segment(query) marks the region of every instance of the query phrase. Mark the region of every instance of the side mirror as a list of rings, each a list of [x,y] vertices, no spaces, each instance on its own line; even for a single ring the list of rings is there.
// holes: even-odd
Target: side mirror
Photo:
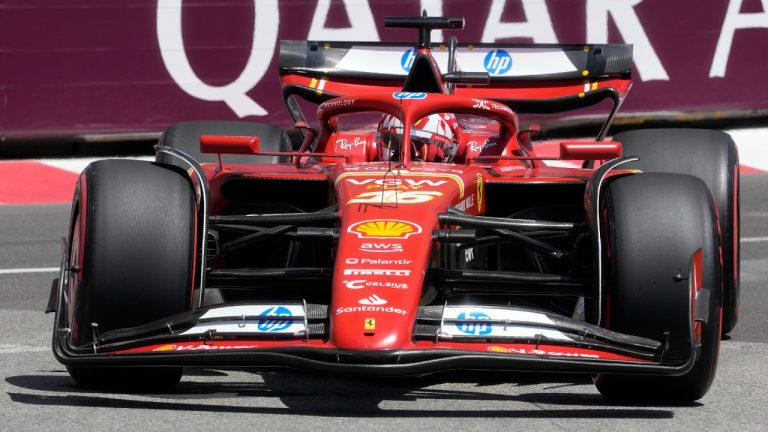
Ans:
[[[610,160],[621,156],[622,152],[621,143],[610,141],[565,141],[560,143],[560,159],[565,160]]]
[[[260,137],[238,136],[202,135],[200,138],[200,151],[204,153],[231,154],[257,154],[260,150]]]

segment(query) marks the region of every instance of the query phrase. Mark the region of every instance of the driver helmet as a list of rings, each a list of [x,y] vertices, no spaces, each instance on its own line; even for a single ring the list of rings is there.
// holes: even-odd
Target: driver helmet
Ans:
[[[417,121],[411,129],[411,135],[412,155],[413,159],[426,162],[435,162],[452,163],[455,159],[458,147],[457,138],[458,123],[454,114],[448,113],[440,113],[427,116]],[[399,160],[403,133],[403,125],[397,117],[386,114],[379,124],[377,137],[379,160],[388,161],[394,161]]]

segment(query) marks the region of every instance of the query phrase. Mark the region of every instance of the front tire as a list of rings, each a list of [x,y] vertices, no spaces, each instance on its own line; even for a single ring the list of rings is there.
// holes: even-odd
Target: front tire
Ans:
[[[690,295],[692,284],[700,280],[701,291],[698,297],[698,304],[707,305],[706,322],[700,324],[701,341],[693,368],[681,376],[643,376],[599,374],[595,382],[598,390],[608,399],[643,402],[689,402],[701,398],[708,390],[715,375],[719,350],[721,323],[722,272],[714,203],[704,182],[693,176],[653,173],[632,175],[614,180],[606,187],[601,212],[604,216],[607,238],[605,244],[605,295],[603,325],[614,331],[669,342],[670,349],[663,354],[667,358],[686,359],[692,357],[690,328],[691,304]]]
[[[195,254],[195,209],[193,192],[187,179],[177,171],[147,162],[124,160],[103,160],[89,165],[80,176],[73,204],[73,218],[70,238],[69,267],[80,269],[70,277],[67,314],[70,331],[68,343],[76,348],[94,344],[94,335],[144,324],[186,311],[190,308]],[[118,388],[129,387],[139,389],[144,385],[153,389],[160,383],[166,386],[178,383],[182,368],[107,368],[68,367],[71,376],[81,385],[102,387],[113,385]]]

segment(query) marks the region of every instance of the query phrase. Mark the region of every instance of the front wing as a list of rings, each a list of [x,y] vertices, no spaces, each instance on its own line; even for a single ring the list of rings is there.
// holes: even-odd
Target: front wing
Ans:
[[[496,370],[677,375],[685,373],[692,367],[695,357],[693,345],[688,358],[670,355],[662,342],[613,332],[578,320],[533,310],[508,307],[444,306],[420,307],[414,329],[413,342],[408,346],[390,350],[347,350],[336,347],[326,338],[327,306],[307,304],[239,304],[204,308],[138,327],[113,331],[98,335],[96,344],[80,347],[69,346],[66,329],[58,325],[53,340],[54,355],[67,366],[170,366],[292,368],[319,371],[391,376],[421,375],[455,369]],[[482,311],[488,318],[481,321],[470,317],[470,311]]]

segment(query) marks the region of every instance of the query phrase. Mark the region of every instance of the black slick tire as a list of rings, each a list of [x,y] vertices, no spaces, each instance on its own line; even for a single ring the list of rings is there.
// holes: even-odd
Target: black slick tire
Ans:
[[[615,134],[614,140],[622,143],[623,155],[634,155],[640,157],[640,161],[625,165],[628,168],[640,169],[646,172],[661,172],[687,174],[701,178],[707,185],[712,194],[717,205],[722,243],[724,265],[723,270],[724,287],[723,292],[723,335],[728,334],[736,326],[738,319],[740,269],[739,254],[739,163],[738,152],[732,138],[727,133],[715,130],[676,128],[635,130]]]
[[[707,392],[715,375],[720,344],[722,277],[718,236],[714,204],[704,182],[693,176],[662,173],[642,173],[616,179],[608,184],[603,195],[602,211],[605,215],[604,262],[604,308],[602,324],[613,331],[669,342],[670,349],[664,353],[666,358],[683,360],[691,356],[690,303],[693,265],[701,270],[701,292],[698,297],[701,305],[706,305],[706,322],[701,324],[701,343],[692,369],[680,376],[644,376],[599,374],[594,384],[605,397],[612,400],[651,403],[661,402],[686,403],[699,399]]]
[[[195,215],[194,198],[190,183],[181,172],[148,162],[124,160],[103,160],[89,165],[80,176],[73,205],[73,221],[71,230],[69,262],[80,268],[70,283],[72,290],[68,296],[72,305],[68,308],[69,342],[74,348],[92,344],[94,335],[114,330],[141,325],[189,310],[195,254]],[[181,376],[181,368],[129,368],[69,367],[70,375],[81,385],[138,389],[144,384],[150,388],[175,384]]]

